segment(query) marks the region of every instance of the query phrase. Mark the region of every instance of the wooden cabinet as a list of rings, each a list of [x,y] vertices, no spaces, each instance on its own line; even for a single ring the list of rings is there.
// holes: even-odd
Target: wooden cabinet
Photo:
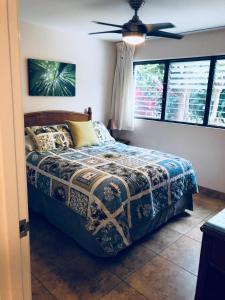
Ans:
[[[225,300],[225,209],[218,214],[203,225],[201,229],[203,232],[203,236],[201,252],[197,285],[196,291],[195,300]]]

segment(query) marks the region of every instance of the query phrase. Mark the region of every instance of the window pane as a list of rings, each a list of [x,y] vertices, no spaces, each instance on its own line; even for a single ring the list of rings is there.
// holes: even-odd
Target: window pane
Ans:
[[[210,110],[209,123],[211,125],[213,125],[225,127],[225,60],[218,60],[216,64],[215,74],[211,102]]]
[[[167,120],[176,121],[199,124],[203,124],[206,100],[208,81],[209,73],[210,61],[188,61],[186,62],[176,62],[170,64],[168,84],[167,99],[166,113],[165,118]]]
[[[165,64],[145,64],[141,65],[136,65],[135,70],[136,89],[135,112],[135,117],[139,117],[157,119],[161,119],[162,100],[163,94],[163,84],[165,68]]]

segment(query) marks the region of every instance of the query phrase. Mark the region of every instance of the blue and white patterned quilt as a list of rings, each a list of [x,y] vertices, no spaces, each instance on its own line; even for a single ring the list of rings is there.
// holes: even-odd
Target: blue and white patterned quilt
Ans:
[[[197,192],[197,186],[195,173],[190,162],[182,158],[152,150],[129,146],[117,142],[105,144],[101,146],[86,147],[78,150],[70,148],[66,150],[59,150],[41,153],[31,152],[27,154],[27,173],[28,183],[54,200],[59,201],[76,213],[84,218],[83,227],[94,237],[96,241],[105,252],[112,255],[117,253],[132,243],[130,231],[143,222],[153,219],[155,215],[179,201],[184,194]]]

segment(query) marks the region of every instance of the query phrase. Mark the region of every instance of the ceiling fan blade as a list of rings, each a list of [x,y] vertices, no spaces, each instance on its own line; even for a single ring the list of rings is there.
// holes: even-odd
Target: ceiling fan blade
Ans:
[[[170,23],[156,23],[154,24],[145,24],[145,26],[147,30],[147,32],[149,32],[155,30],[159,30],[163,29],[174,28],[175,26],[174,24]]]
[[[91,21],[94,23],[102,25],[110,26],[114,27],[123,28],[123,25],[119,25],[115,24],[107,23],[96,21]]]
[[[113,31],[107,31],[97,32],[89,33],[89,35],[101,34],[108,33],[116,33],[121,34],[122,32],[122,30],[115,30]]]
[[[158,30],[151,32],[150,32],[146,35],[148,36],[161,37],[175,39],[181,39],[185,36],[173,33],[166,32],[162,31],[156,31]]]

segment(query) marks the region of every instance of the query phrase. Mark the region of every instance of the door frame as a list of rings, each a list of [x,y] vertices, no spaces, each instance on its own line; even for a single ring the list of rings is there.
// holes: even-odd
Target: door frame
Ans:
[[[31,281],[30,260],[29,235],[21,239],[19,233],[19,220],[28,218],[26,180],[25,164],[24,135],[23,109],[21,93],[20,58],[19,28],[18,23],[18,0],[0,0],[0,92],[1,105],[0,112],[0,218],[1,222],[0,231],[0,268],[1,272],[0,281],[0,299],[3,300],[23,300],[31,300]]]

